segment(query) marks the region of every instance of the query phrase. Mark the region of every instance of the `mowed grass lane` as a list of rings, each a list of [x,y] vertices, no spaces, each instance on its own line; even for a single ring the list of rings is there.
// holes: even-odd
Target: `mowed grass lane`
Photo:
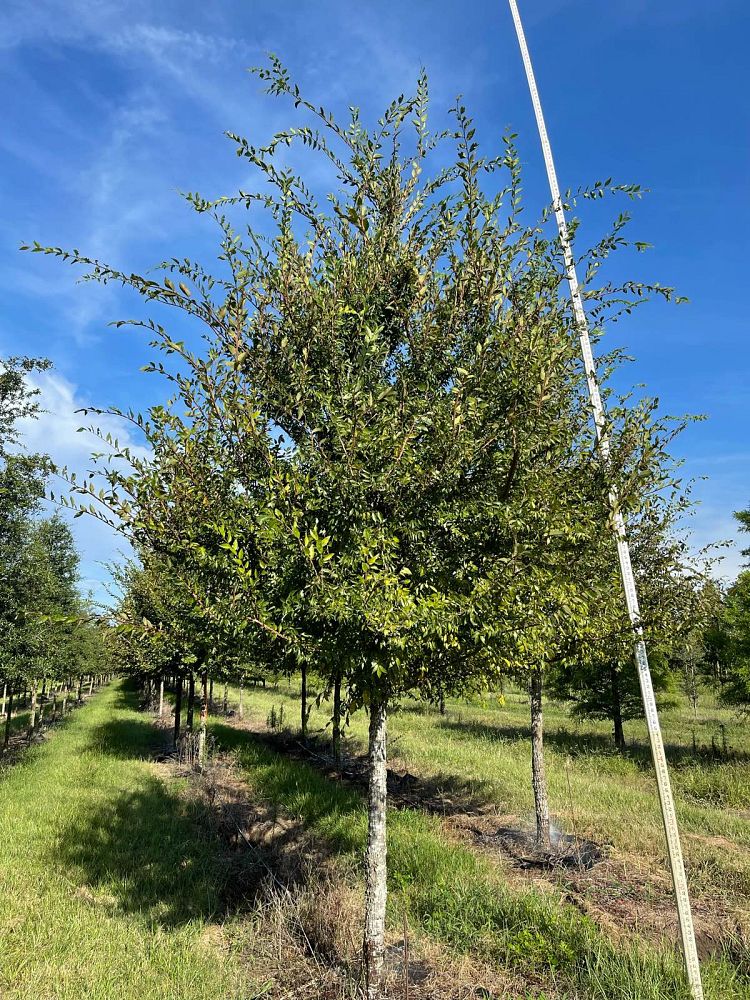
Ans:
[[[174,782],[168,787],[145,757],[160,737],[150,721],[136,712],[134,698],[116,682],[71,716],[46,742],[30,748],[16,765],[0,769],[0,996],[5,1000],[205,1000],[254,997],[257,991],[238,961],[214,947],[207,929],[220,907],[219,888],[223,883],[222,858],[215,844],[204,836],[189,803],[177,795]]]

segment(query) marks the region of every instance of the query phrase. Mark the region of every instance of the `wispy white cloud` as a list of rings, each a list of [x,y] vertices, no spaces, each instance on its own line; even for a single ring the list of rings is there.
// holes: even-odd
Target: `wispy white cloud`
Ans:
[[[107,415],[86,417],[77,411],[92,403],[81,394],[77,386],[56,372],[36,373],[29,381],[40,391],[39,401],[43,409],[36,419],[27,419],[21,422],[20,429],[25,446],[29,451],[47,453],[58,467],[64,467],[81,478],[92,466],[91,453],[102,450],[100,441],[80,428],[93,423],[106,435],[110,435],[138,457],[148,458],[148,450],[134,437],[130,423],[115,416]],[[89,515],[74,518],[69,509],[61,508],[62,515],[70,522],[81,558],[82,586],[93,591],[96,600],[108,600],[105,587],[110,577],[105,564],[118,561],[132,553],[126,539],[116,531]],[[51,482],[54,494],[65,493],[65,483]]]

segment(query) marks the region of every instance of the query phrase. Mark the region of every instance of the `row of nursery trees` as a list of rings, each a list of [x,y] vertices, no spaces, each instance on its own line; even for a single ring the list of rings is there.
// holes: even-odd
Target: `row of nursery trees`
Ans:
[[[64,716],[69,702],[81,700],[85,684],[90,692],[95,677],[107,673],[106,629],[97,622],[93,607],[81,595],[78,588],[78,558],[70,528],[58,515],[43,518],[41,508],[46,479],[52,469],[47,456],[24,451],[21,430],[25,420],[33,419],[38,411],[38,392],[29,386],[28,376],[49,366],[46,362],[25,358],[0,359],[0,718],[3,722],[2,747],[8,748],[14,716],[28,708],[28,735],[34,735],[49,702],[51,716]]]
[[[666,658],[682,625],[695,619],[702,589],[674,527],[688,504],[668,449],[682,424],[660,417],[654,401],[608,398],[612,459],[605,470],[595,447],[571,309],[561,289],[562,257],[546,226],[522,221],[520,163],[510,135],[496,158],[482,156],[466,108],[457,101],[450,130],[435,135],[427,128],[427,81],[421,77],[414,98],[394,100],[375,127],[366,129],[356,108],[346,126],[306,100],[277,59],[258,72],[271,93],[288,97],[310,120],[275,136],[265,147],[231,135],[238,155],[260,173],[259,190],[211,202],[190,194],[187,201],[219,227],[221,249],[213,272],[179,255],[148,276],[122,271],[73,251],[34,244],[31,248],[83,267],[89,280],[124,285],[149,303],[149,316],[125,322],[146,331],[157,354],[147,368],[168,382],[170,398],[144,415],[118,411],[147,445],[147,458],[109,438],[112,461],[96,463],[89,480],[72,482],[68,502],[113,524],[130,538],[142,565],[124,571],[124,596],[118,611],[124,657],[139,672],[192,676],[202,687],[205,718],[206,676],[314,669],[333,701],[337,737],[343,714],[369,714],[369,818],[365,865],[364,962],[370,996],[378,996],[383,967],[386,902],[386,737],[389,706],[408,692],[431,700],[495,687],[508,675],[530,685],[540,837],[549,836],[543,803],[542,696],[546,679],[585,669],[603,686],[630,670],[631,633],[621,602],[607,495],[614,481],[631,531],[648,637]],[[600,338],[605,323],[653,293],[670,299],[670,289],[598,282],[599,267],[624,239],[622,215],[611,233],[585,254],[587,301]],[[322,161],[314,176],[336,176],[336,191],[323,203],[286,164],[294,143]],[[635,197],[639,189],[606,183],[581,194],[598,199],[611,189]],[[613,350],[601,362],[611,376],[623,359]]]

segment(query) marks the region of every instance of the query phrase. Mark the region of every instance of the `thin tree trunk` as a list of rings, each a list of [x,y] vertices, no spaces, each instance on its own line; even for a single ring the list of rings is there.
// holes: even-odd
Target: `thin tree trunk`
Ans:
[[[625,744],[619,684],[616,667],[612,666],[610,670],[612,703],[612,717],[614,733],[614,740],[616,748],[620,751],[625,750]]]
[[[5,721],[4,746],[4,751],[7,747],[9,742],[13,704],[13,686],[11,685],[9,694],[8,709]]]
[[[92,694],[93,690],[93,685],[94,679],[93,675],[90,675],[89,686],[89,698]]]
[[[198,749],[198,760],[201,767],[205,761],[206,737],[206,731],[208,708],[207,677],[207,673],[204,669],[201,676],[201,694],[200,723]]]
[[[307,737],[307,723],[308,719],[307,708],[307,666],[304,659],[301,666],[301,732],[303,739]]]
[[[240,720],[244,719],[243,701],[244,685],[244,681],[241,679],[239,687],[239,698],[238,715]]]
[[[228,715],[228,683],[225,679],[223,693],[223,715],[226,716]]]
[[[209,713],[213,715],[214,709],[214,705],[213,692],[214,682],[212,676],[209,683],[208,706]]]
[[[188,699],[187,716],[187,728],[192,731],[193,727],[194,719],[195,689],[195,673],[191,670],[189,677]]]
[[[61,716],[63,719],[65,718],[67,702],[70,688],[70,686],[66,684],[64,689],[62,705],[61,712]]]
[[[173,740],[176,748],[180,734],[182,704],[183,682],[182,676],[178,675],[176,679],[174,718],[174,733]]]
[[[82,689],[83,679],[82,674],[79,678],[77,693],[77,702],[80,704],[82,700]]]
[[[52,694],[52,715],[53,721],[57,716],[57,691],[53,687]]]
[[[368,1000],[376,1000],[381,996],[385,943],[385,921],[387,894],[386,835],[387,767],[386,735],[387,727],[387,703],[385,699],[373,698],[370,704],[368,763],[369,780],[368,795],[368,830],[365,863],[365,923],[363,953]]]
[[[442,689],[439,696],[439,711],[441,716],[445,716],[445,695]]]
[[[5,716],[6,705],[7,689],[7,682],[3,683],[2,706],[2,711],[0,714],[4,719]]]
[[[341,673],[337,672],[334,680],[332,730],[332,752],[337,769],[340,765],[341,755]]]
[[[35,678],[32,687],[31,714],[29,732],[30,734],[35,731],[37,724],[37,714],[38,692],[38,682]]]
[[[536,842],[541,849],[550,849],[550,823],[548,793],[545,770],[543,747],[543,718],[542,697],[543,683],[541,670],[532,671],[530,682],[532,769],[532,782],[535,802],[536,824]]]
[[[163,718],[164,692],[164,679],[163,674],[160,678],[159,697],[159,705],[158,712],[159,718]]]

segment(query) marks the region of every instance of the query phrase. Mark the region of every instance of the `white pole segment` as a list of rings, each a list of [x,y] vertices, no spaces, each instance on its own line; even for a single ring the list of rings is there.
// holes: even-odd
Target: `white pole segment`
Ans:
[[[671,787],[640,617],[637,592],[624,521],[619,508],[617,492],[614,487],[609,491],[619,562],[628,613],[634,632],[635,656],[654,764],[674,890],[687,977],[694,1000],[704,1000],[688,890]],[[610,448],[605,426],[605,413],[598,385],[586,318],[552,155],[530,56],[516,0],[509,0],[540,137],[576,323],[581,346],[599,450],[605,463],[609,460]]]

